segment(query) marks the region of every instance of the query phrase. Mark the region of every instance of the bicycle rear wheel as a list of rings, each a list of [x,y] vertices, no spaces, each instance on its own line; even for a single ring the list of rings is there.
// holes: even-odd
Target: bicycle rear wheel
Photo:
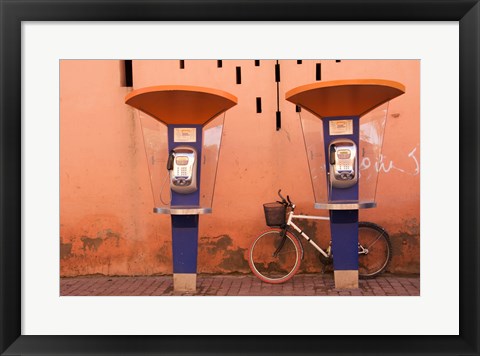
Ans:
[[[248,253],[249,259],[248,259],[250,268],[256,277],[265,282],[275,284],[282,283],[287,281],[294,276],[300,266],[301,258],[301,248],[300,244],[295,237],[288,232],[284,234],[282,229],[271,229],[262,233],[254,240],[249,249]]]
[[[358,236],[359,248],[359,276],[365,279],[372,278],[385,271],[391,259],[391,245],[388,233],[381,226],[368,222],[359,222],[359,232]]]

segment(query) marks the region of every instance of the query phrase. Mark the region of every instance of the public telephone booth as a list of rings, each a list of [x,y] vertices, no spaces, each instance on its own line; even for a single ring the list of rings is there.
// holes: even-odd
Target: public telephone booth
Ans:
[[[309,84],[292,89],[286,93],[286,99],[309,112],[300,116],[305,143],[305,147],[315,199],[315,208],[329,210],[334,266],[335,284],[337,288],[358,288],[358,209],[375,208],[378,171],[378,167],[382,159],[382,148],[388,110],[388,102],[405,92],[405,87],[400,83],[384,80],[367,79],[363,80],[342,80]]]
[[[198,215],[211,213],[215,183],[225,112],[237,104],[237,98],[226,92],[209,88],[179,85],[147,87],[135,90],[126,96],[125,102],[138,110],[138,114],[141,123],[154,203],[153,212],[171,215],[174,290],[180,292],[194,292],[196,288],[197,254],[198,248]]]

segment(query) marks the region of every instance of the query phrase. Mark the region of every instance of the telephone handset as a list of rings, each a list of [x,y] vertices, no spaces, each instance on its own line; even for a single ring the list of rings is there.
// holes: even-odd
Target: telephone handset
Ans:
[[[348,139],[338,139],[331,142],[329,146],[329,151],[330,181],[332,186],[336,188],[347,188],[352,186],[357,182],[358,178],[357,169],[358,171],[357,152],[356,144],[352,141]]]
[[[170,188],[177,193],[186,194],[194,192],[197,190],[197,181],[196,177],[197,173],[197,155],[196,151],[193,147],[185,146],[179,146],[170,151],[167,163],[167,168],[170,172]]]

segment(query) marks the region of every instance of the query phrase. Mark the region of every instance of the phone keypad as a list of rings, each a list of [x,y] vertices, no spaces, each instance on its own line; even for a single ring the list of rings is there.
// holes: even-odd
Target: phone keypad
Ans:
[[[349,163],[347,162],[339,162],[338,169],[341,170],[350,170],[352,169]]]
[[[175,174],[177,176],[188,176],[189,174],[189,169],[186,167],[177,167]]]

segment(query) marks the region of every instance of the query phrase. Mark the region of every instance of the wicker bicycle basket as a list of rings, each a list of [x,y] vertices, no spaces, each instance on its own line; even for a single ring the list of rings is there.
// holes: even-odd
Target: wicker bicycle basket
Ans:
[[[286,208],[283,204],[276,202],[272,203],[268,203],[264,204],[264,212],[267,226],[274,227],[285,225],[286,221]]]

